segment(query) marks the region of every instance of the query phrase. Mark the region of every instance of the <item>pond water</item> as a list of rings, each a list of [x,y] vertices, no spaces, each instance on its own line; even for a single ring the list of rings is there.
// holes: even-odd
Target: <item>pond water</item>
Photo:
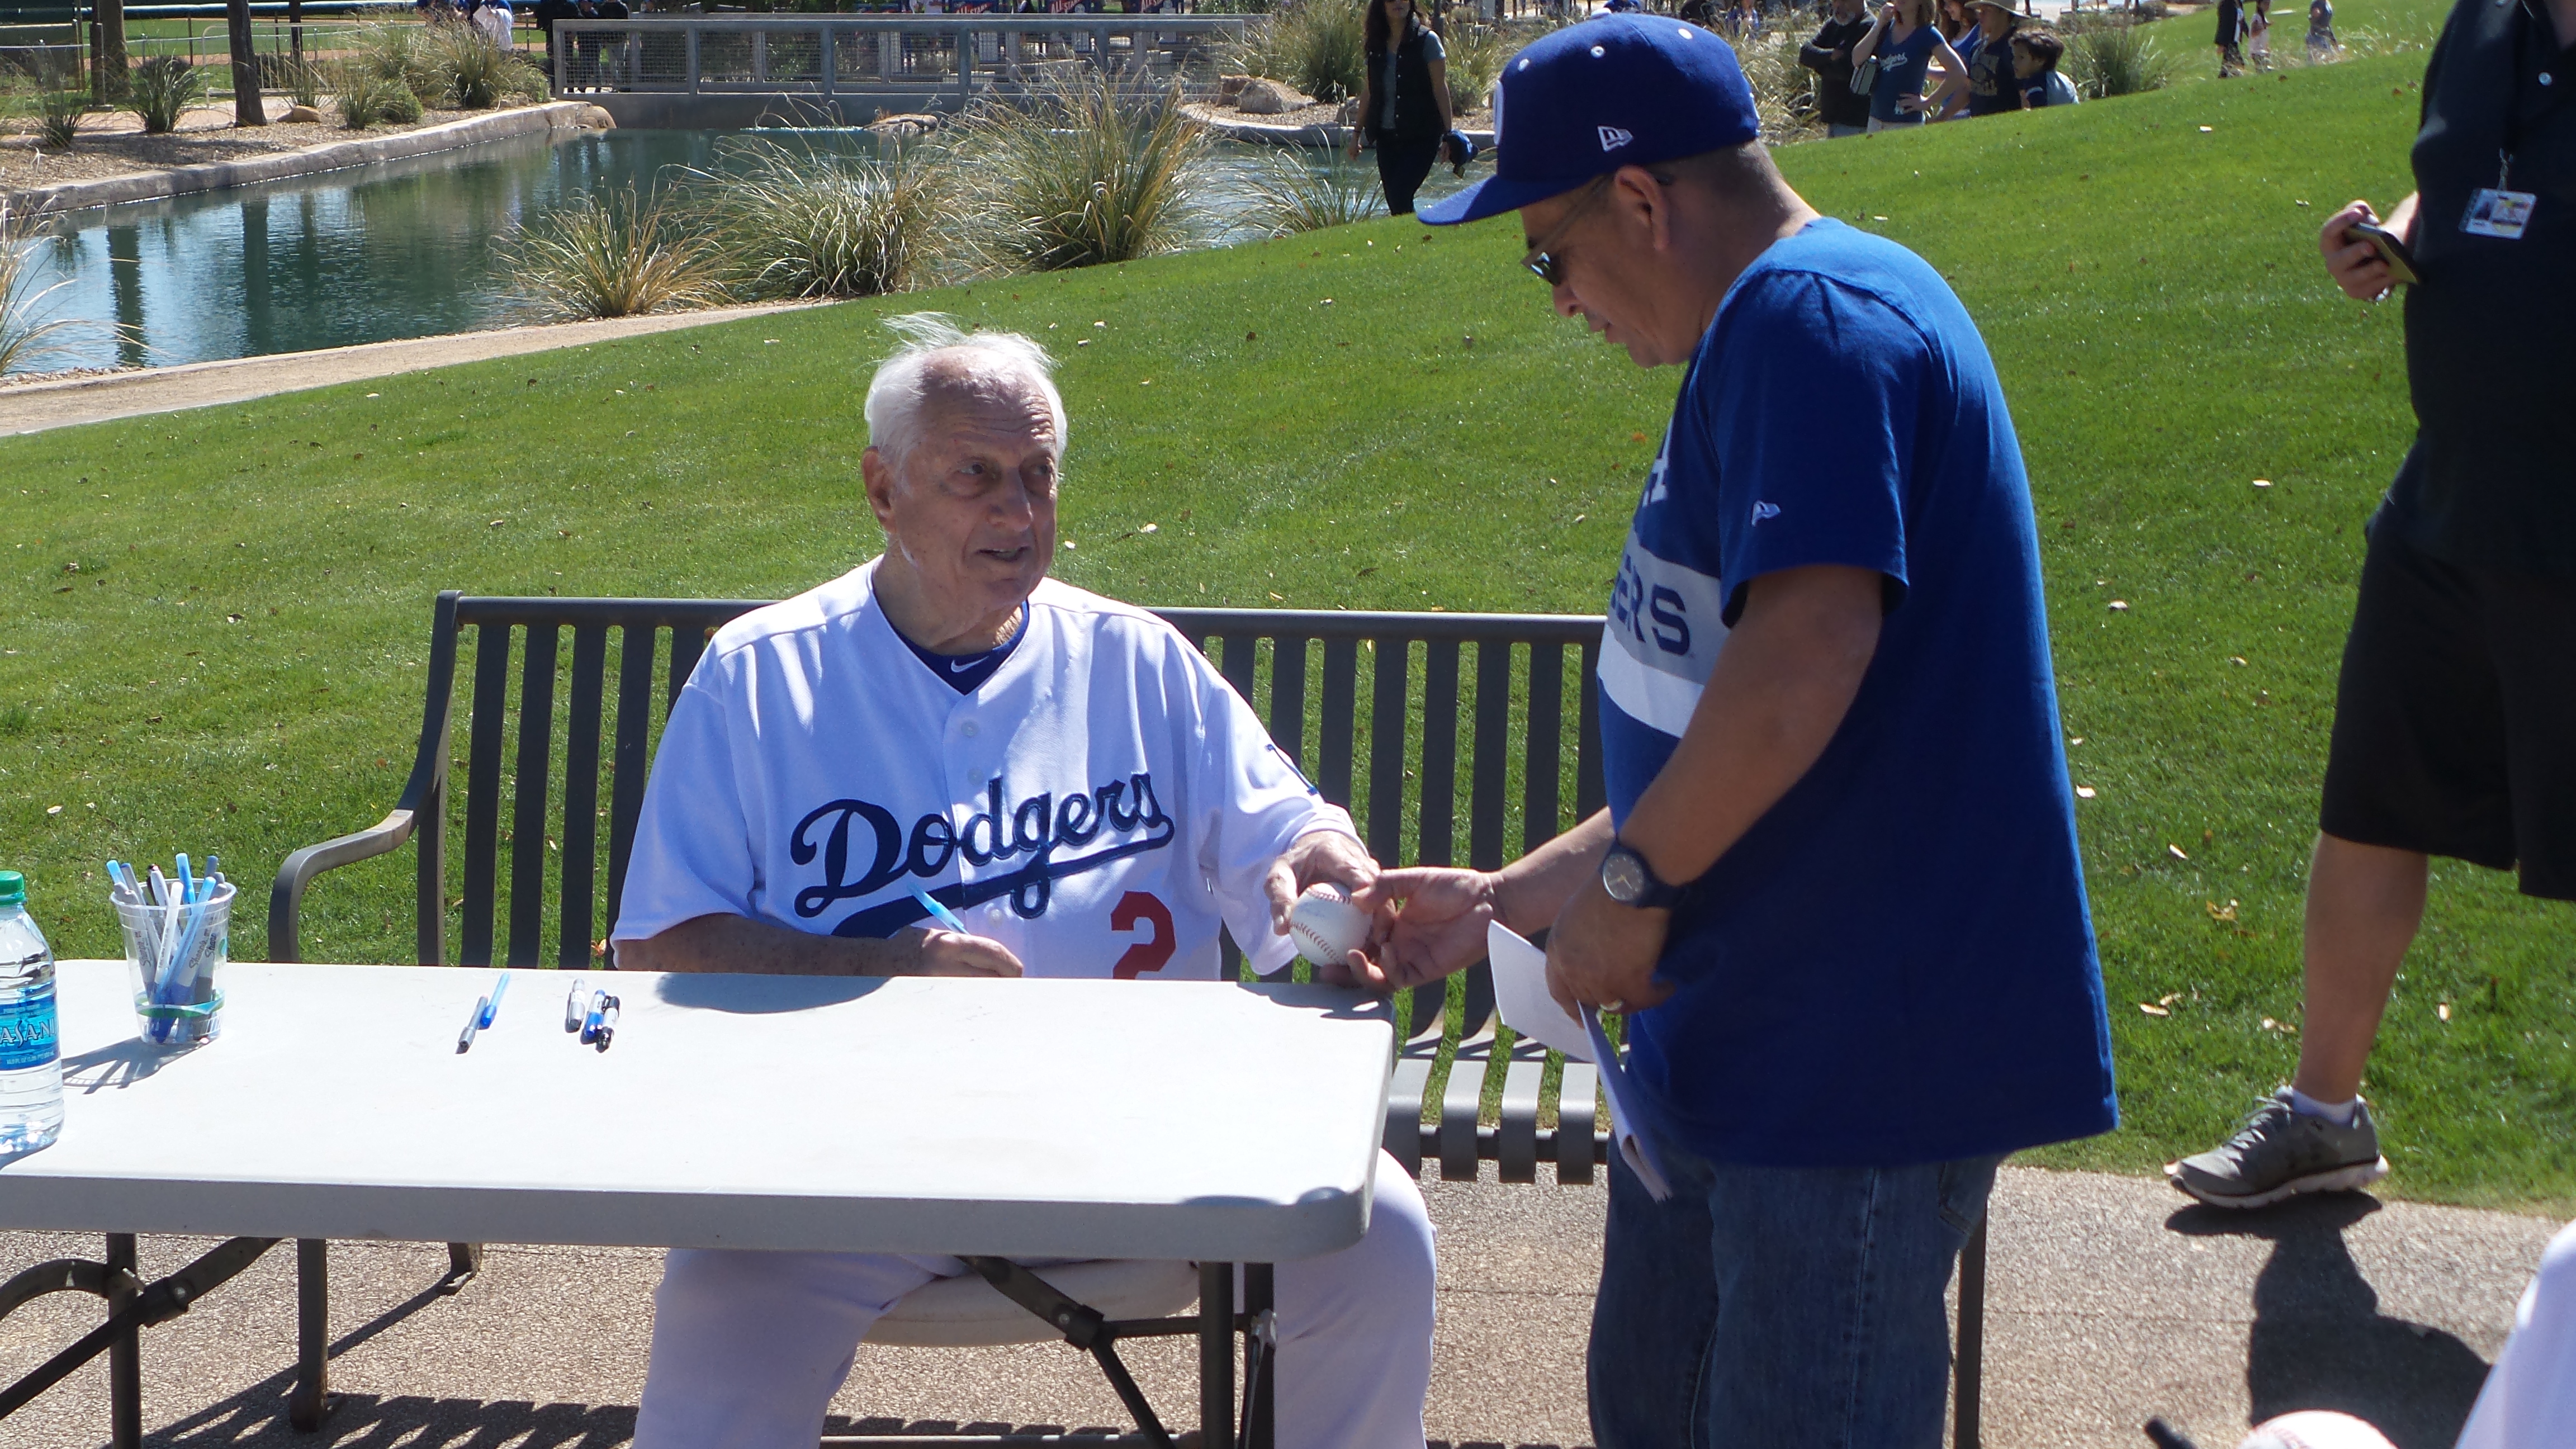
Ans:
[[[71,283],[52,297],[50,315],[96,323],[55,334],[60,344],[35,364],[41,368],[179,364],[492,328],[525,320],[495,244],[513,230],[590,192],[635,186],[648,195],[687,169],[720,167],[727,132],[617,130],[551,142],[540,136],[262,186],[75,213],[40,248],[40,288],[58,279]],[[1221,145],[1211,210],[1220,219],[1242,199],[1244,181],[1266,148]],[[873,140],[865,131],[800,134],[820,149],[866,150]],[[1425,199],[1459,185],[1438,167]]]

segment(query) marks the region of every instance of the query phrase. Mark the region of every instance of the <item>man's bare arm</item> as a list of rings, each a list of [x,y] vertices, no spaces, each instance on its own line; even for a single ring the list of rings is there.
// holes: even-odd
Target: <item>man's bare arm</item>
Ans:
[[[1021,963],[1004,947],[979,937],[941,930],[907,929],[888,939],[842,938],[804,933],[735,915],[709,914],[679,924],[651,938],[619,941],[616,962],[626,970],[849,976],[921,975],[1015,977],[1022,974]]]

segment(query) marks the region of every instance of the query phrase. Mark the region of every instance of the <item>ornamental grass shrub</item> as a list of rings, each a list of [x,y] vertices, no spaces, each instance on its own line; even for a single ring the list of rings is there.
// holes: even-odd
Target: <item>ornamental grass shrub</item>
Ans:
[[[388,76],[363,64],[353,64],[343,69],[333,98],[339,124],[346,129],[361,130],[377,124],[410,125],[420,120],[424,112],[420,98],[400,76]]]
[[[175,128],[182,113],[204,96],[203,73],[183,56],[161,55],[135,63],[131,73],[127,105],[140,119],[145,134],[166,134]]]
[[[975,269],[1003,272],[1049,271],[1153,256],[1182,249],[1198,239],[1203,220],[1197,194],[1206,180],[1211,144],[1206,132],[1183,115],[1174,96],[1157,96],[1096,74],[1044,87],[1023,107],[997,103],[980,106],[955,126],[942,146],[955,161],[970,222],[960,248],[964,260]]]
[[[88,96],[85,90],[63,88],[40,90],[36,100],[37,135],[40,145],[59,151],[72,147],[87,114]]]
[[[1229,47],[1226,61],[1231,68],[1284,83],[1325,102],[1337,102],[1359,93],[1365,67],[1364,7],[1353,0],[1293,0],[1246,26],[1242,38]]]
[[[2172,82],[2177,64],[2174,57],[2159,49],[2141,27],[2133,24],[2110,24],[2087,27],[2065,36],[2066,49],[2061,68],[2083,98],[2089,100],[2137,94],[2164,88]]]
[[[500,245],[502,260],[518,280],[522,298],[537,312],[557,320],[622,317],[708,306],[726,299],[724,254],[701,220],[664,195],[644,202],[632,187],[590,194],[516,232]]]
[[[728,166],[692,175],[693,203],[722,247],[730,288],[749,297],[861,297],[903,290],[926,281],[946,212],[947,188],[940,168],[918,149],[898,148],[878,159],[824,153],[809,144],[787,145],[764,138],[723,142],[720,154]]]
[[[1328,162],[1320,169],[1309,162],[1300,148],[1281,147],[1268,154],[1247,186],[1252,199],[1246,217],[1253,235],[1275,238],[1366,220],[1385,213],[1383,197],[1373,168],[1349,162],[1339,147],[1327,152]]]
[[[43,286],[36,253],[46,238],[43,227],[11,209],[4,195],[0,197],[0,375],[31,369],[31,364],[52,351],[54,337],[81,324],[76,320],[50,317],[55,295],[73,284],[69,276]]]
[[[435,26],[415,47],[422,72],[428,77],[431,90],[421,98],[428,103],[468,110],[489,109],[506,101],[542,100],[547,90],[544,75],[517,54],[474,27],[462,25]]]

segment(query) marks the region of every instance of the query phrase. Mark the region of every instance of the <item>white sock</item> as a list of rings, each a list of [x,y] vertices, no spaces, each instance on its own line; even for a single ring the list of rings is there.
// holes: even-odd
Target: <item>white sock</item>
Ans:
[[[2296,1113],[2325,1119],[2341,1127],[2350,1127],[2355,1121],[2360,1101],[2357,1096],[2340,1103],[2327,1103],[2311,1097],[2292,1086],[2291,1091],[2291,1105]]]

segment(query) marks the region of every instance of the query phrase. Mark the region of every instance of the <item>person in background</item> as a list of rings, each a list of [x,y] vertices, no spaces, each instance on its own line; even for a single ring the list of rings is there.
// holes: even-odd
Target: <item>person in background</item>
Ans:
[[[2334,10],[2330,0],[2311,0],[2309,7],[2309,28],[2307,34],[2307,47],[2312,61],[2321,61],[2332,57],[2339,48],[2333,29]]]
[[[2219,57],[2219,78],[2228,78],[2243,74],[2245,66],[2242,45],[2244,29],[2243,0],[2219,0],[2216,6],[2217,22],[2215,44]]]
[[[1976,19],[1970,12],[1970,0],[1939,0],[1937,26],[1944,40],[1948,41],[1965,56],[1965,47],[1973,42]]]
[[[1875,56],[1881,64],[1871,98],[1868,132],[1923,124],[1926,111],[1936,111],[1965,84],[1965,63],[1935,25],[1934,0],[1892,0],[1880,10],[1877,20],[1852,50],[1852,63],[1857,67]],[[1936,96],[1927,100],[1922,92],[1928,64],[1937,57],[1945,74]]]
[[[508,0],[484,0],[471,16],[471,22],[477,30],[500,49],[507,50],[512,47],[515,16]]]
[[[1831,138],[1864,134],[1868,130],[1870,97],[1854,91],[1851,84],[1854,69],[1853,50],[1871,27],[1859,0],[1832,0],[1830,15],[1814,37],[1800,48],[1799,64],[1817,74],[1817,108]]]
[[[2248,53],[2255,69],[2266,72],[2270,69],[2269,22],[2269,0],[2251,0],[2249,13],[2246,18]]]
[[[2010,40],[2021,19],[2009,0],[1972,0],[1977,25],[1959,51],[1966,66],[1966,82],[1938,118],[1948,120],[1963,112],[1971,116],[1987,116],[2022,110],[2020,94],[2014,80]]]
[[[1713,0],[1683,0],[1677,16],[1684,21],[1712,31],[1716,31],[1718,24],[1718,12]]]
[[[1364,28],[1366,61],[1358,108],[1358,122],[1352,129],[1348,155],[1357,160],[1364,140],[1375,143],[1382,186],[1391,215],[1411,215],[1415,196],[1437,159],[1444,134],[1454,129],[1442,40],[1424,21],[1413,0],[1378,0],[1369,7]]]
[[[2418,432],[2367,530],[2353,620],[2343,654],[2305,903],[2303,1001],[2295,1076],[2263,1100],[2227,1142],[2167,1167],[2178,1189],[2216,1207],[2257,1208],[2298,1193],[2363,1188],[2390,1170],[2361,1087],[2391,989],[2423,921],[2432,855],[2517,873],[2523,896],[2576,903],[2576,530],[2576,412],[2568,408],[2576,364],[2576,107],[2565,100],[2576,73],[2576,0],[2458,0],[2425,67],[2411,166],[2417,187],[2381,221],[2367,201],[2353,200],[2323,223],[2318,242],[2328,274],[2347,297],[2369,303],[2399,285],[2376,242],[2351,228],[2376,222],[2408,250],[2419,278],[2403,301],[2407,373]],[[2426,1100],[2427,1119],[2465,1110],[2453,1100]],[[2564,941],[2576,917],[2550,906]]]
[[[533,11],[534,19],[545,45],[547,74],[551,79],[556,73],[556,41],[554,27],[559,21],[579,18],[581,13],[575,0],[537,0]]]
[[[2033,27],[2015,32],[2011,43],[2016,81],[2024,109],[2077,104],[2081,98],[2075,86],[2058,69],[2065,49],[2062,39],[2044,28]]]

